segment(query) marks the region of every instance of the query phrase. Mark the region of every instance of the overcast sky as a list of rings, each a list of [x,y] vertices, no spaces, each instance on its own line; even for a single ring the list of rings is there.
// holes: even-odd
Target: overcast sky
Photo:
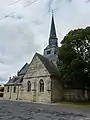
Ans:
[[[27,62],[31,63],[30,62],[35,52],[39,52],[39,53],[43,54],[43,50],[46,46],[48,43],[49,34],[51,22],[51,10],[54,9],[55,22],[56,26],[57,34],[59,40],[59,44],[60,46],[60,42],[67,33],[72,29],[78,28],[85,27],[90,25],[90,5],[89,0],[39,0],[35,3],[34,3],[29,6],[26,6],[36,0],[20,0],[17,2],[17,0],[0,0],[0,83],[5,83],[7,82],[9,77],[15,75],[18,70]],[[4,17],[8,15],[10,15],[8,17]]]

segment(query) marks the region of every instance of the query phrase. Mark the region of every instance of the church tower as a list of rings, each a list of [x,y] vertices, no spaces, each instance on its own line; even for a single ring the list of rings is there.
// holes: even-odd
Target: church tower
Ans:
[[[58,45],[58,41],[56,33],[55,25],[54,21],[54,17],[52,13],[51,29],[50,32],[49,40],[49,44],[48,45],[44,50],[44,56],[48,58],[49,60],[56,61],[57,59]]]

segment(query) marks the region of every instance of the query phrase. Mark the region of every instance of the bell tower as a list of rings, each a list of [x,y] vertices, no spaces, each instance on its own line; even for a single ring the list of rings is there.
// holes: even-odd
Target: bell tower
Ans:
[[[51,26],[50,33],[48,46],[44,49],[44,56],[48,58],[49,60],[56,61],[57,59],[58,45],[58,39],[56,33],[55,25],[54,20],[54,16],[52,13],[52,17]]]

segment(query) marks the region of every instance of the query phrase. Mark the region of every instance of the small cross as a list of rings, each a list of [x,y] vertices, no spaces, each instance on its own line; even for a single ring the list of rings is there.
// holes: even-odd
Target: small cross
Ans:
[[[54,15],[54,10],[52,10],[52,15]]]

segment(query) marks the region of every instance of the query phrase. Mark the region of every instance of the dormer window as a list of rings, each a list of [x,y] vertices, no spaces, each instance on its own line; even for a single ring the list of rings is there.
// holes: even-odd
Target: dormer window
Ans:
[[[50,54],[51,52],[51,50],[47,51],[47,54]]]

